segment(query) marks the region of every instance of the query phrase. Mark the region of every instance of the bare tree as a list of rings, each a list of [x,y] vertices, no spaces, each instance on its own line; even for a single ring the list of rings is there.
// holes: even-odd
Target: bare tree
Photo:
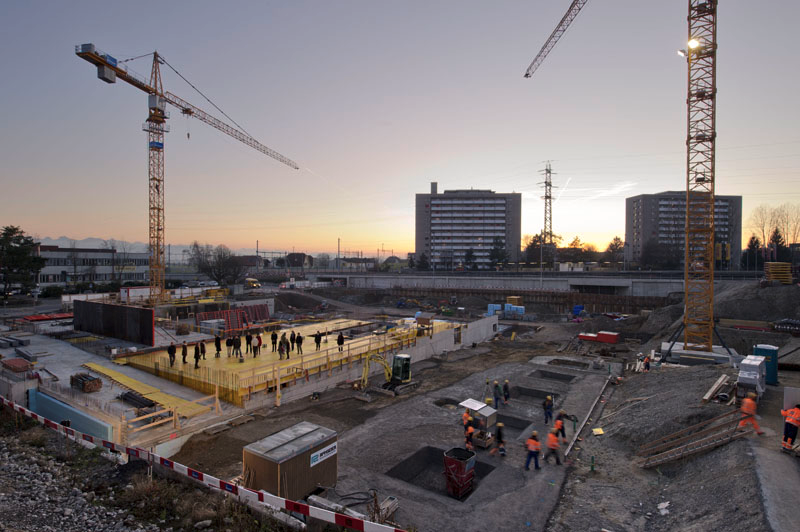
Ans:
[[[800,240],[800,204],[784,203],[774,209],[774,225],[779,227],[787,244],[798,243]]]
[[[247,270],[246,264],[242,257],[237,256],[232,253],[230,249],[223,245],[219,245],[214,247],[208,244],[202,245],[195,241],[191,246],[189,251],[190,255],[190,263],[196,267],[199,272],[207,276],[221,284],[232,284],[241,280],[244,276]]]
[[[765,204],[761,204],[752,211],[748,221],[748,228],[759,237],[761,242],[767,242],[769,239],[771,231],[775,225],[775,217],[773,208]]]

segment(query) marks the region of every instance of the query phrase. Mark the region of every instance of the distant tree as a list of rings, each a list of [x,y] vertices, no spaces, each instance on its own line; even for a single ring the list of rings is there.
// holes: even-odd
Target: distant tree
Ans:
[[[791,256],[789,248],[779,227],[776,226],[770,235],[769,244],[775,248],[776,252],[776,260],[779,262],[788,262],[791,260]]]
[[[604,260],[611,262],[621,262],[624,251],[624,242],[616,235],[608,245],[606,250],[604,254]]]
[[[583,246],[583,244],[578,236],[575,236],[573,240],[570,243],[568,247],[574,249],[581,249]]]
[[[752,211],[748,221],[748,225],[752,232],[759,236],[761,242],[767,242],[770,235],[769,233],[771,228],[775,226],[774,214],[772,209],[770,206],[762,204],[757,207]]]
[[[760,270],[763,266],[763,258],[760,251],[761,249],[761,242],[757,236],[754,233],[749,240],[746,249],[742,255],[741,264],[742,268],[749,269]]]
[[[428,259],[425,253],[422,253],[419,257],[417,261],[416,266],[417,270],[422,271],[426,271],[430,269],[430,264]]]
[[[407,258],[407,265],[409,269],[414,269],[415,267],[414,254],[412,253],[408,253]]]
[[[35,285],[38,274],[46,263],[45,259],[36,255],[36,242],[22,231],[20,227],[14,226],[5,226],[0,233],[0,274],[3,284],[3,299],[7,301],[9,289],[12,284],[19,283],[26,289]]]
[[[583,261],[593,262],[597,261],[600,257],[600,253],[597,249],[595,245],[591,244],[584,244],[582,250],[582,255],[581,257]]]
[[[190,263],[201,273],[222,285],[229,284],[234,284],[243,279],[247,270],[246,264],[243,258],[232,253],[230,249],[223,245],[213,247],[207,244],[201,245],[196,241],[190,246]]]
[[[464,261],[464,265],[465,269],[475,270],[477,269],[477,265],[474,251],[471,247],[465,252]]]
[[[509,259],[503,239],[499,237],[494,237],[492,248],[490,251],[489,257],[491,266],[493,268],[507,264]]]
[[[286,260],[284,257],[280,257],[275,260],[275,266],[278,268],[284,268],[286,265]]]

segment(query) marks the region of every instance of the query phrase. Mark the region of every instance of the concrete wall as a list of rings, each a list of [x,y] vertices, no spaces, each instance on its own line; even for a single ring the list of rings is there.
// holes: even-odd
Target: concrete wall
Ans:
[[[347,276],[347,286],[353,288],[378,289],[405,288],[435,288],[486,289],[523,290],[560,290],[565,291],[574,290],[578,286],[616,287],[616,295],[665,297],[674,292],[683,292],[683,280],[679,278],[669,279],[633,279],[629,278],[580,276],[570,277],[563,276],[555,277],[540,276],[488,277],[433,275],[384,275],[376,276],[352,274]]]
[[[36,413],[56,422],[67,419],[71,420],[71,427],[81,432],[97,437],[108,440],[113,440],[113,429],[111,425],[95,418],[47,395],[35,389],[31,389],[28,393],[28,399],[29,409]]]
[[[23,378],[19,378],[19,374],[9,375],[4,370],[0,372],[0,396],[13,401],[18,404],[27,405],[27,390],[37,387],[38,381],[34,379],[30,380]]]
[[[474,343],[480,343],[492,339],[497,331],[498,316],[490,316],[461,326],[461,342],[455,342],[455,333],[453,329],[444,330],[429,337],[419,337],[415,346],[403,349],[402,353],[410,355],[413,363],[428,359],[433,356],[458,349],[462,347],[469,347]],[[282,392],[281,400],[282,404],[307,397],[314,392],[322,392],[334,388],[340,383],[348,381],[354,381],[361,378],[363,370],[362,362],[353,363],[352,368],[343,367],[334,369],[329,377],[327,372],[311,376],[308,383],[299,378],[296,385],[286,387]],[[256,393],[244,405],[246,410],[251,410],[274,404],[275,400],[275,394]],[[383,373],[383,368],[376,364],[371,366],[370,377]]]

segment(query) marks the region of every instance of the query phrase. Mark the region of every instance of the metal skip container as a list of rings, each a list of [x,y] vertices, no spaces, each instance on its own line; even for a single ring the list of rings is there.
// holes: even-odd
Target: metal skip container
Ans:
[[[338,475],[338,451],[337,432],[308,422],[302,422],[243,447],[243,483],[246,488],[257,490],[264,490],[277,496],[293,500],[299,500],[314,492],[318,487],[335,487]]]

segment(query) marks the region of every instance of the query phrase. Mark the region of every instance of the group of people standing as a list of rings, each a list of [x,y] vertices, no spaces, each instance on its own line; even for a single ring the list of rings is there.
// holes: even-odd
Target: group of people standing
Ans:
[[[252,353],[254,358],[260,355],[263,341],[261,331],[255,332],[248,331],[244,336],[237,334],[227,336],[224,341],[228,357],[236,357],[243,361],[246,354]],[[289,335],[285,331],[279,336],[277,331],[271,332],[272,353],[277,352],[281,361],[285,356],[288,361],[292,352],[302,355],[304,338],[300,332],[292,330]],[[199,369],[199,360],[205,360],[206,350],[205,341],[199,341],[194,344],[195,369]],[[178,346],[173,341],[167,349],[171,368],[175,364]],[[214,337],[215,358],[220,358],[222,350],[223,341],[221,336],[219,332]],[[317,352],[321,349],[322,340],[327,337],[327,331],[323,334],[318,330],[313,336]],[[180,345],[183,365],[187,363],[188,345],[185,341]],[[341,331],[337,338],[338,351],[343,351],[344,337]],[[243,345],[245,349],[243,354],[242,349]]]

